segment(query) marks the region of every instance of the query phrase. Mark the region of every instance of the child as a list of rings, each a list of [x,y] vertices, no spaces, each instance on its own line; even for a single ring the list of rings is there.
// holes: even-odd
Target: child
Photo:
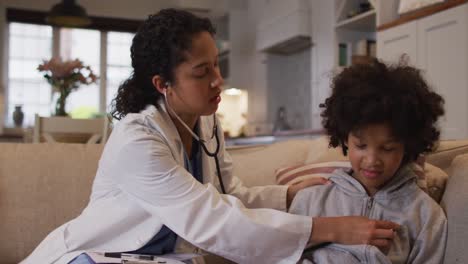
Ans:
[[[430,151],[439,137],[439,132],[435,125],[438,117],[444,114],[442,97],[431,90],[421,75],[420,71],[407,65],[404,61],[395,66],[388,66],[375,59],[372,63],[351,66],[335,77],[332,84],[332,95],[323,103],[322,123],[330,138],[330,145],[334,147],[341,146],[344,154],[349,156],[352,168],[347,171],[337,169],[329,179],[333,184],[311,187],[303,190],[297,194],[290,208],[291,213],[313,216],[337,216],[360,215],[374,219],[393,221],[401,225],[400,229],[394,231],[394,239],[379,241],[386,250],[380,251],[377,247],[366,245],[353,246],[336,244],[323,245],[306,251],[303,256],[308,263],[442,263],[446,244],[447,220],[441,207],[416,185],[416,176],[408,165],[422,153]]]

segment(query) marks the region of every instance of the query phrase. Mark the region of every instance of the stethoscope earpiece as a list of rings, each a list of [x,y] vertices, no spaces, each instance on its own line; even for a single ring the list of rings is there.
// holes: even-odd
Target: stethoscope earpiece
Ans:
[[[167,91],[171,85],[172,84],[168,81],[164,83],[165,85],[164,89],[163,90],[163,94],[166,98],[167,95]]]

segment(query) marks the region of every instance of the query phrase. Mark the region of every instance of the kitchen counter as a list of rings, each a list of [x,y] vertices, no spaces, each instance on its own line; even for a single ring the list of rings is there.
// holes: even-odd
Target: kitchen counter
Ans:
[[[251,145],[259,145],[270,144],[276,142],[295,139],[311,139],[319,137],[325,134],[324,133],[323,129],[317,130],[308,129],[310,130],[296,130],[278,131],[270,135],[263,135],[246,137],[230,138],[225,138],[226,146]]]

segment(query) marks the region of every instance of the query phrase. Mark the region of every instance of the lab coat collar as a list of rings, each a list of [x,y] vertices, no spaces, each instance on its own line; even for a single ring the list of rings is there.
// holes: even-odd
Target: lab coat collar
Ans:
[[[170,146],[175,146],[177,155],[174,154],[180,165],[183,166],[184,162],[184,148],[182,141],[175,125],[169,114],[166,106],[163,100],[160,100],[157,105],[149,105],[141,112],[150,118],[151,122],[150,126],[163,135],[163,137],[167,139]],[[211,139],[213,126],[213,119],[211,115],[209,116],[201,116],[198,121],[199,133],[198,132],[199,137],[207,141],[206,146],[211,152],[216,149],[216,138]],[[203,182],[212,182],[212,178],[216,176],[208,172],[214,171],[215,167],[214,160],[203,153],[202,156]],[[218,187],[217,182],[214,186]],[[224,144],[220,138],[221,144]]]
[[[152,116],[156,126],[158,126],[160,131],[163,133],[165,138],[169,139],[173,142],[178,142],[176,143],[182,144],[180,136],[175,125],[170,116],[168,112],[165,104],[163,100],[158,100],[157,106],[153,105],[147,105],[144,112],[148,112],[149,115]]]
[[[181,143],[181,139],[176,127],[171,117],[170,116],[165,103],[163,100],[159,100],[157,107],[153,105],[148,105],[144,111],[148,111],[148,112],[153,118],[156,124],[167,124],[166,129],[167,134],[164,136],[167,136],[173,140]],[[215,141],[215,138],[211,139],[213,126],[213,120],[212,115],[208,116],[201,116],[198,121],[198,125],[199,129],[198,134],[200,138],[206,140],[209,144],[211,141]]]

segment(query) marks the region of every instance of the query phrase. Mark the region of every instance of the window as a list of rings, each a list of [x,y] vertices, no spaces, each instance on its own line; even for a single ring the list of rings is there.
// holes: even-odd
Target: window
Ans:
[[[123,81],[129,77],[132,71],[130,53],[130,48],[134,34],[130,33],[114,32],[109,32],[107,36],[107,73],[106,102],[107,110],[109,113],[111,101],[115,98],[117,90],[119,86]]]
[[[37,113],[43,116],[49,116],[53,110],[53,92],[50,86],[37,70],[37,66],[44,60],[48,60],[55,54],[59,54],[64,60],[77,58],[83,61],[85,65],[90,65],[92,69],[99,77],[98,83],[82,87],[71,93],[67,101],[67,112],[74,116],[75,113],[109,111],[109,104],[114,97],[120,83],[130,76],[131,71],[130,46],[134,34],[112,31],[102,31],[95,29],[78,29],[62,28],[55,30],[50,26],[24,23],[10,22],[9,29],[8,82],[6,103],[7,107],[5,122],[7,126],[13,126],[12,114],[16,105],[22,105],[25,116],[23,126],[31,126],[34,122],[34,115]]]
[[[63,60],[72,60],[78,58],[86,65],[90,66],[94,73],[102,78],[100,72],[100,56],[101,50],[95,47],[100,47],[100,32],[97,30],[75,29],[64,28],[60,30],[60,55]],[[72,114],[75,112],[82,110],[96,113],[99,112],[99,97],[100,93],[99,88],[99,80],[98,83],[88,85],[84,85],[75,91],[72,92],[67,100],[66,111]]]
[[[8,84],[7,107],[7,117],[5,120],[7,126],[12,126],[12,115],[15,105],[21,105],[25,114],[24,124],[33,124],[34,113],[38,113],[41,115],[50,115],[51,88],[36,69],[44,58],[50,58],[52,54],[52,27],[48,26],[18,23],[10,23],[9,28]]]

